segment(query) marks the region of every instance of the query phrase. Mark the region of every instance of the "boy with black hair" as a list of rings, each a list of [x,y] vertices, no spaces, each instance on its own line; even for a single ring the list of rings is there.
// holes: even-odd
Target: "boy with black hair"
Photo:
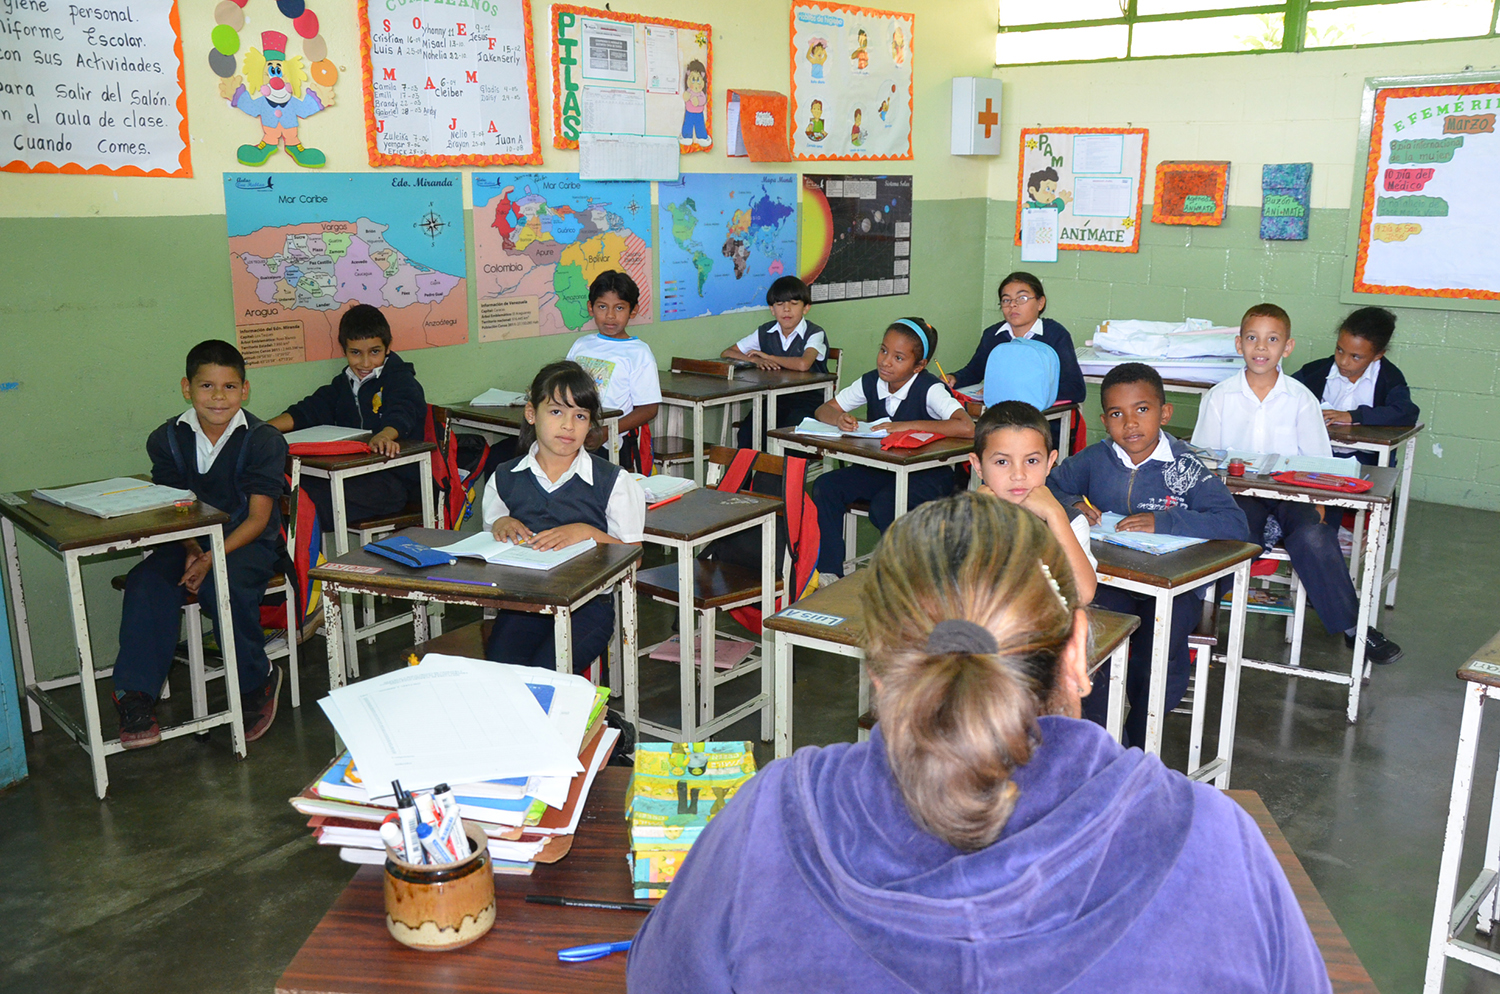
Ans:
[[[647,343],[629,334],[627,328],[639,305],[640,291],[634,280],[624,271],[608,270],[596,277],[589,287],[589,310],[598,332],[579,337],[565,356],[579,364],[597,384],[601,408],[623,410],[618,429],[622,439],[620,465],[648,475],[651,471],[649,431],[637,432],[657,414],[661,399],[659,372],[655,355]],[[586,444],[590,452],[597,452],[603,438],[602,431],[594,431]]]
[[[1391,426],[1417,425],[1420,413],[1402,372],[1385,356],[1396,325],[1395,313],[1380,307],[1364,307],[1351,312],[1339,327],[1335,351],[1332,356],[1305,364],[1293,376],[1323,402],[1323,421],[1329,426],[1352,424]],[[1373,452],[1351,451],[1362,462],[1373,466],[1378,458]]]
[[[356,304],[341,316],[338,339],[348,365],[328,383],[268,422],[283,433],[325,424],[373,432],[369,444],[372,450],[386,456],[400,455],[399,438],[422,438],[427,408],[423,388],[416,378],[413,366],[391,350],[391,329],[382,311],[370,304]],[[420,496],[419,466],[404,466],[394,471],[369,473],[346,479],[343,486],[347,519],[353,521],[398,513]],[[312,500],[324,528],[331,529],[334,521],[329,481],[305,476],[300,484]]]
[[[759,369],[827,372],[828,343],[825,330],[807,319],[806,314],[812,303],[811,291],[807,284],[796,276],[781,276],[771,284],[766,297],[774,318],[721,352],[723,358],[753,362]],[[822,401],[822,390],[812,390],[778,397],[777,422],[773,427],[793,426],[814,413]],[[758,448],[763,440],[753,438],[753,418],[747,416],[738,429],[738,443],[741,448]]]
[[[1125,515],[1116,530],[1167,533],[1210,539],[1250,541],[1245,515],[1218,477],[1206,469],[1186,445],[1161,430],[1172,414],[1160,375],[1143,363],[1125,363],[1110,369],[1101,386],[1102,417],[1109,436],[1062,461],[1050,474],[1047,484],[1062,505],[1076,508],[1097,524],[1101,510]],[[1100,584],[1093,602],[1102,608],[1141,617],[1142,625],[1131,639],[1126,687],[1130,710],[1124,729],[1124,745],[1143,745],[1145,736],[1156,599]],[[1189,636],[1201,619],[1202,588],[1174,597],[1169,638],[1165,708],[1170,711],[1181,701],[1189,681]],[[1105,674],[1094,677],[1096,691],[1083,700],[1084,716],[1103,725],[1106,715],[1108,681]]]
[[[267,660],[259,608],[267,583],[285,558],[279,521],[287,447],[280,434],[240,406],[249,393],[242,354],[228,342],[211,340],[197,344],[188,354],[181,389],[190,409],[152,431],[147,441],[154,483],[193,491],[200,501],[231,513],[224,537],[231,620],[246,738],[250,742],[261,737],[273,722],[283,673]],[[159,546],[127,574],[117,656],[113,671],[114,701],[119,716],[121,746],[132,750],[156,744],[162,738],[153,708],[169,671],[179,639],[181,609],[189,593],[197,595],[203,611],[213,620],[221,643],[225,638],[224,626],[219,623],[211,554],[195,538]]]

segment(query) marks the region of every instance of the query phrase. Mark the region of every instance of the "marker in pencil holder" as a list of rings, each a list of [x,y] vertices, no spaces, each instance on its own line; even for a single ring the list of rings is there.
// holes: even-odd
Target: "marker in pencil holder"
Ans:
[[[384,893],[388,931],[398,942],[422,951],[442,951],[460,948],[478,940],[493,927],[495,916],[493,869],[484,832],[466,824],[461,827],[469,840],[471,855],[457,862],[435,865],[416,865],[403,860],[387,847],[384,868]]]

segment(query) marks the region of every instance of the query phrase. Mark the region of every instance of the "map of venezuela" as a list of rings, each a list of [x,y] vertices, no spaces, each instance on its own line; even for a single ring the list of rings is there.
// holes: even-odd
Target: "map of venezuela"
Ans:
[[[650,199],[650,183],[580,181],[576,174],[473,174],[477,285],[481,342],[593,330],[588,304],[588,286],[601,273],[613,269],[627,272],[642,290],[633,323],[652,321]]]
[[[260,366],[340,357],[337,324],[349,307],[364,303],[381,308],[392,327],[392,348],[398,351],[462,343],[468,340],[467,285],[459,174],[406,174],[396,177],[367,174],[226,175],[226,207],[237,335],[248,364]]]
[[[660,206],[664,224],[670,222],[670,240],[663,238],[660,269],[663,320],[762,308],[770,282],[789,271],[795,272],[797,245],[796,206],[796,177],[790,174],[685,174],[677,184],[660,183]]]

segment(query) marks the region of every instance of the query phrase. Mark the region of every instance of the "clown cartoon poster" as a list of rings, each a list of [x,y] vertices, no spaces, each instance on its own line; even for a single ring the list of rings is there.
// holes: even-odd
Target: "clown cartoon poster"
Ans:
[[[913,15],[807,0],[794,0],[791,10],[792,63],[791,100],[795,157],[800,160],[912,159],[911,130],[913,98]]]
[[[328,158],[307,133],[304,122],[333,105],[338,70],[329,58],[316,15],[300,0],[284,0],[273,15],[265,7],[256,11],[257,25],[251,25],[237,3],[220,3],[215,11],[216,26],[211,36],[213,47],[209,59],[211,69],[220,77],[219,93],[231,107],[250,118],[245,123],[246,142],[238,147],[236,157],[241,166],[260,167],[282,152],[303,168],[323,168]],[[259,30],[259,47],[245,43],[257,26],[280,20],[278,27]],[[292,29],[301,53],[290,48],[291,39],[284,29]]]

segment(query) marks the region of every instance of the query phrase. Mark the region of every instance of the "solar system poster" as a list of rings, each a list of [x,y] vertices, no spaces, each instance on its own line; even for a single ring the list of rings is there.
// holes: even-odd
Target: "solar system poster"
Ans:
[[[810,285],[814,303],[908,294],[909,290],[911,243],[912,176],[803,175],[800,259],[801,278]]]

